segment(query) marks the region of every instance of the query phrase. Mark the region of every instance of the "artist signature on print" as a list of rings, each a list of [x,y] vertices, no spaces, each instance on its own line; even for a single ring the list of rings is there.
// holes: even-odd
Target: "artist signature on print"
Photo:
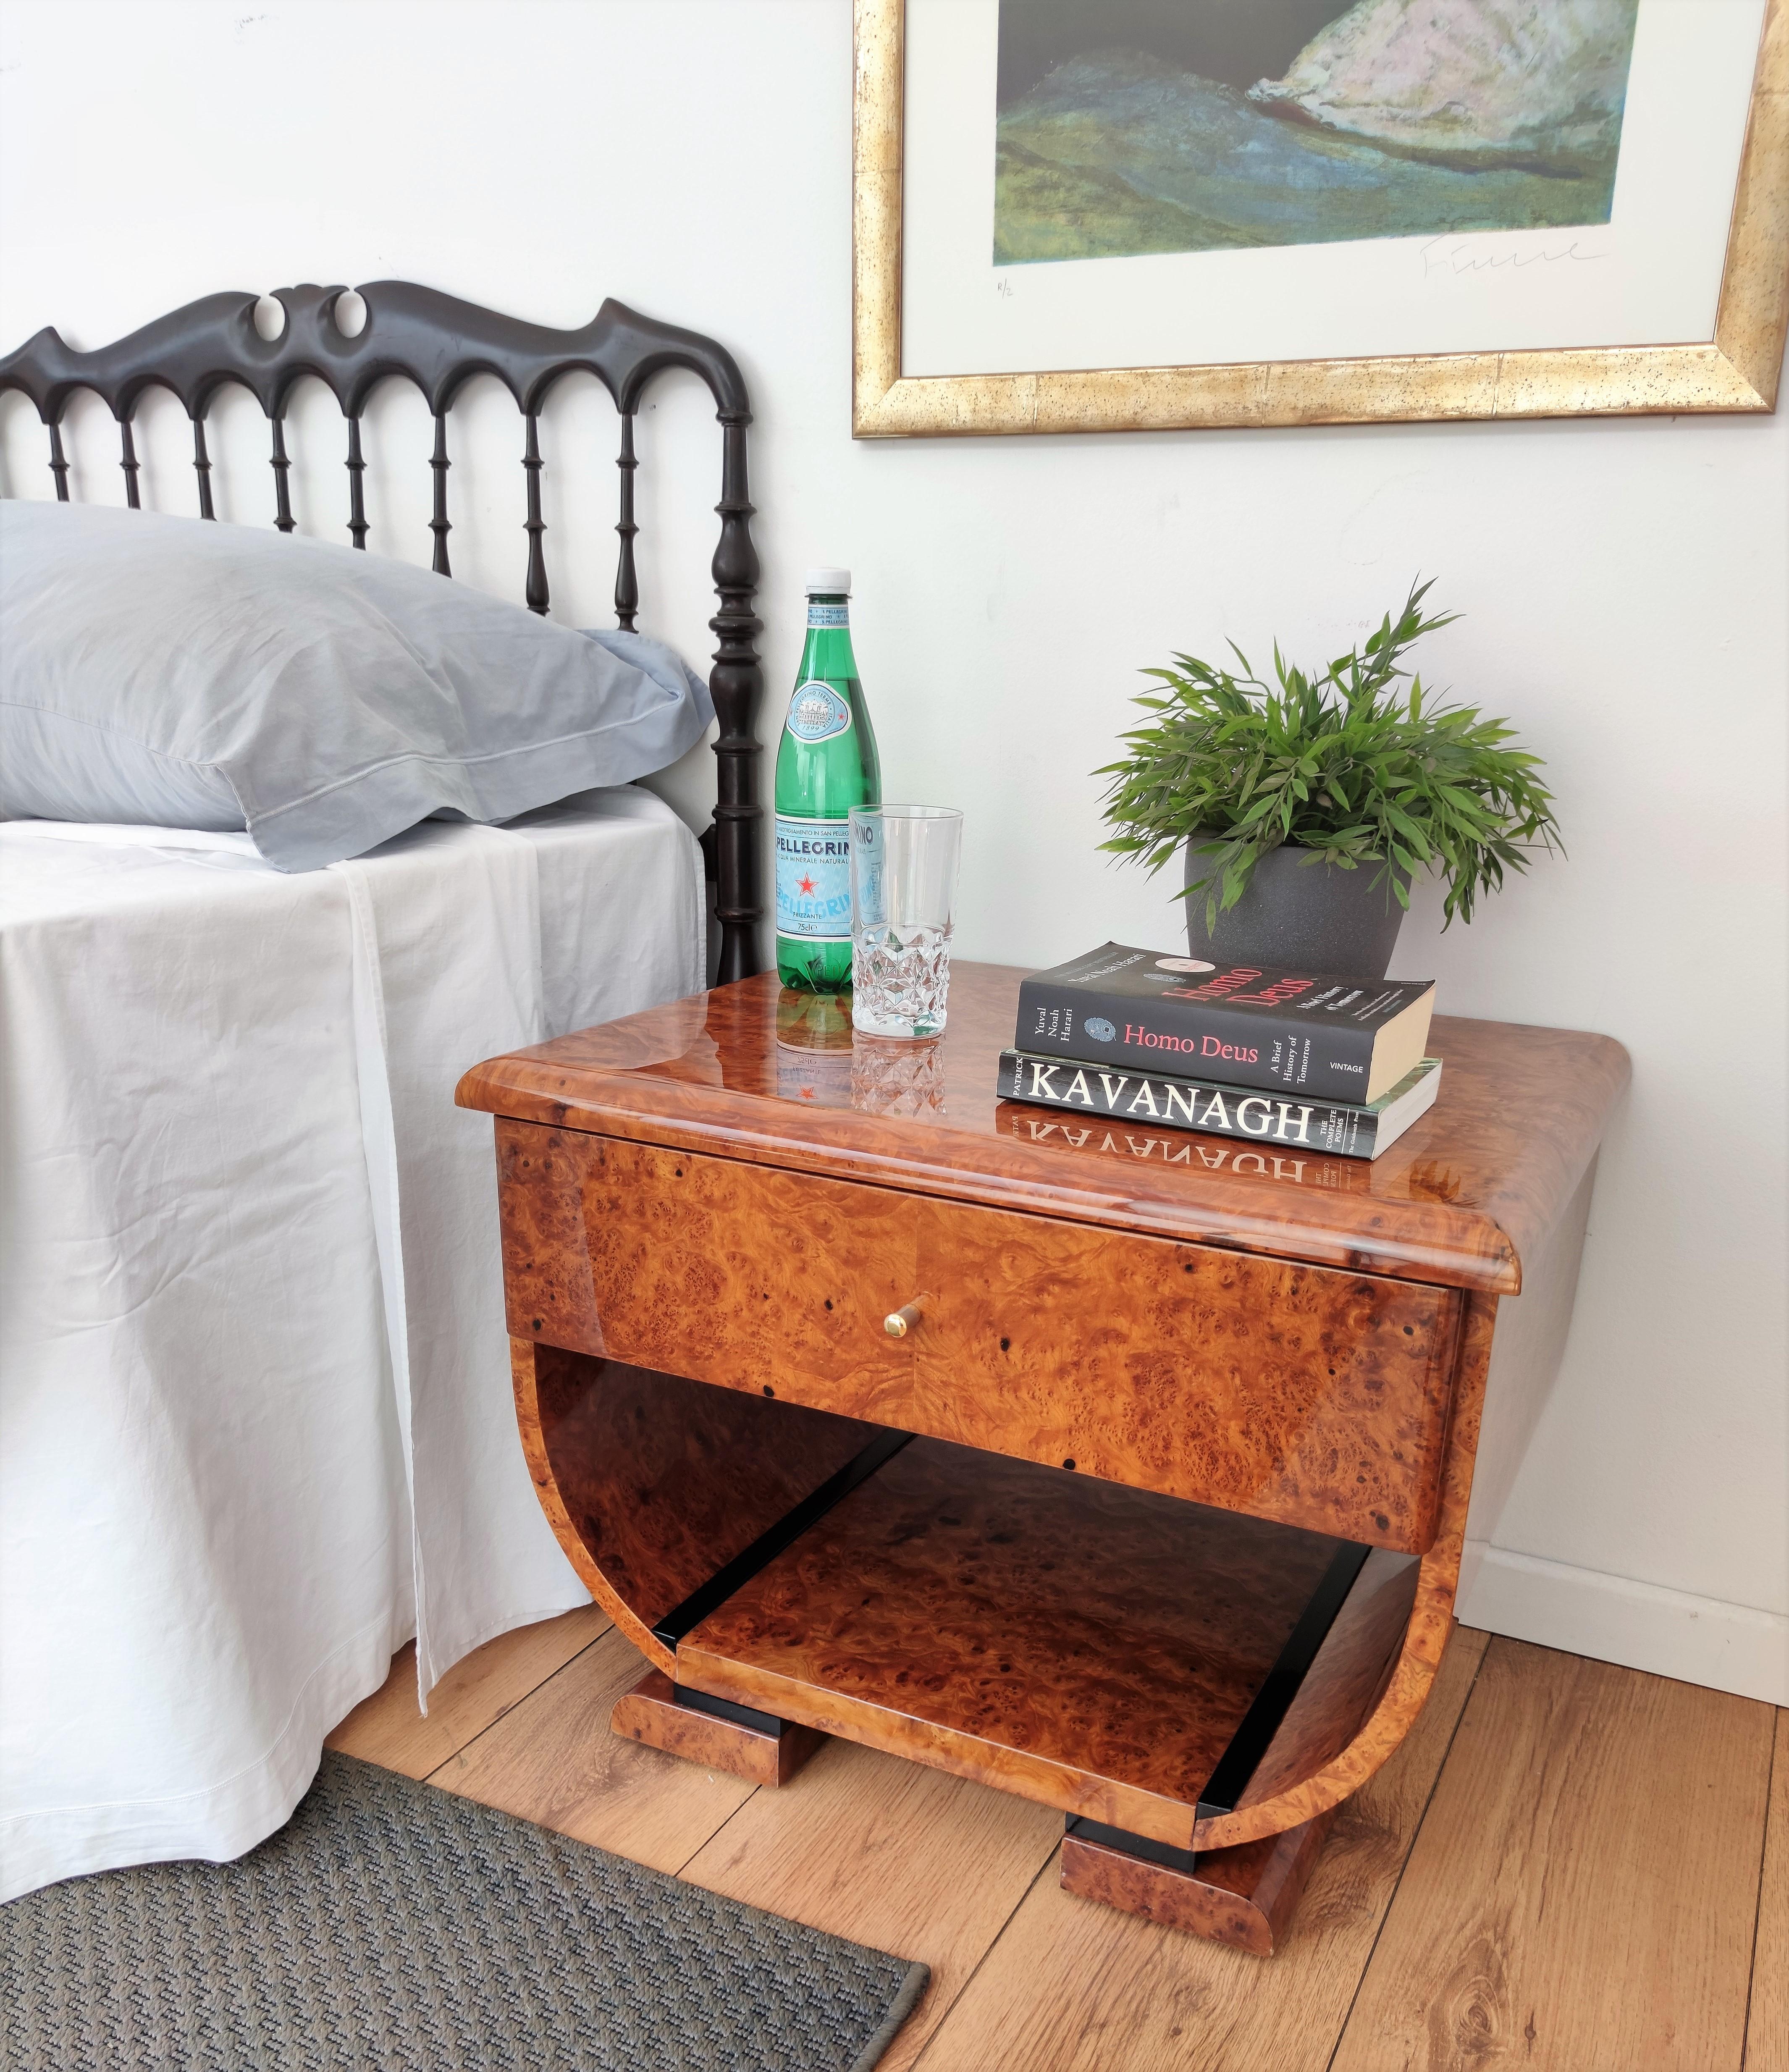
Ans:
[[[1485,251],[1481,236],[1469,237],[1442,236],[1425,241],[1419,249],[1425,278],[1438,273],[1454,278],[1491,272],[1517,272],[1540,264],[1603,260],[1612,256],[1609,252],[1581,249],[1581,240],[1575,237],[1566,245],[1536,249]]]

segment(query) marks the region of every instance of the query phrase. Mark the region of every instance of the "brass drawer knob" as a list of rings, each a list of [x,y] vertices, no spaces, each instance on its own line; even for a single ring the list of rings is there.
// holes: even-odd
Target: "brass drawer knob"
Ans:
[[[922,1303],[917,1300],[886,1316],[884,1322],[885,1332],[891,1338],[899,1339],[904,1337],[919,1321],[922,1313]]]

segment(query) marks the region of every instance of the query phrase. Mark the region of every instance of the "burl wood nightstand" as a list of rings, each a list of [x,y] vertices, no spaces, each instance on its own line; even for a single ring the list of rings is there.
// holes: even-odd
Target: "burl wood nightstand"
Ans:
[[[1438,1104],[1376,1165],[995,1101],[994,1057],[1011,1033],[1019,973],[972,964],[955,969],[949,1031],[938,1046],[852,1046],[836,1008],[783,996],[769,975],[483,1064],[461,1083],[459,1103],[494,1113],[518,1424],[545,1510],[581,1577],[652,1668],[615,1712],[618,1732],[777,1784],[829,1733],[970,1776],[1064,1811],[1063,1883],[1076,1893],[1265,1953],[1285,1927],[1333,1810],[1388,1757],[1421,1710],[1446,1643],[1471,1503],[1484,1530],[1500,1508],[1557,1368],[1569,1317],[1599,1137],[1629,1071],[1621,1046],[1595,1034],[1437,1018],[1430,1047],[1446,1061]]]

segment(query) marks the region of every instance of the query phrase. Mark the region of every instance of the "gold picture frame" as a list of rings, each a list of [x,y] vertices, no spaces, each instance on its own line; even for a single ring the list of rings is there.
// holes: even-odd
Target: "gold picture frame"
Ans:
[[[905,0],[854,0],[853,433],[864,438],[1681,413],[1770,413],[1775,409],[1789,317],[1789,0],[1768,0],[1751,98],[1712,339],[1699,343],[1050,372],[909,376],[901,373]]]

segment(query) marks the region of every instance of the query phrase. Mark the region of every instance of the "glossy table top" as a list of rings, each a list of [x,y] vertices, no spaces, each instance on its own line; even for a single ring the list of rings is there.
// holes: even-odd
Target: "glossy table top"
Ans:
[[[487,1062],[466,1074],[456,1096],[460,1105],[519,1119],[1327,1264],[1511,1294],[1520,1291],[1522,1256],[1536,1248],[1581,1180],[1630,1072],[1627,1052],[1610,1038],[1580,1032],[1437,1016],[1428,1049],[1445,1061],[1437,1103],[1376,1162],[996,1100],[996,1059],[1013,1038],[1020,970],[960,961],[952,971],[948,1031],[934,1043],[894,1044],[855,1036],[841,1002],[783,992],[771,973]]]

